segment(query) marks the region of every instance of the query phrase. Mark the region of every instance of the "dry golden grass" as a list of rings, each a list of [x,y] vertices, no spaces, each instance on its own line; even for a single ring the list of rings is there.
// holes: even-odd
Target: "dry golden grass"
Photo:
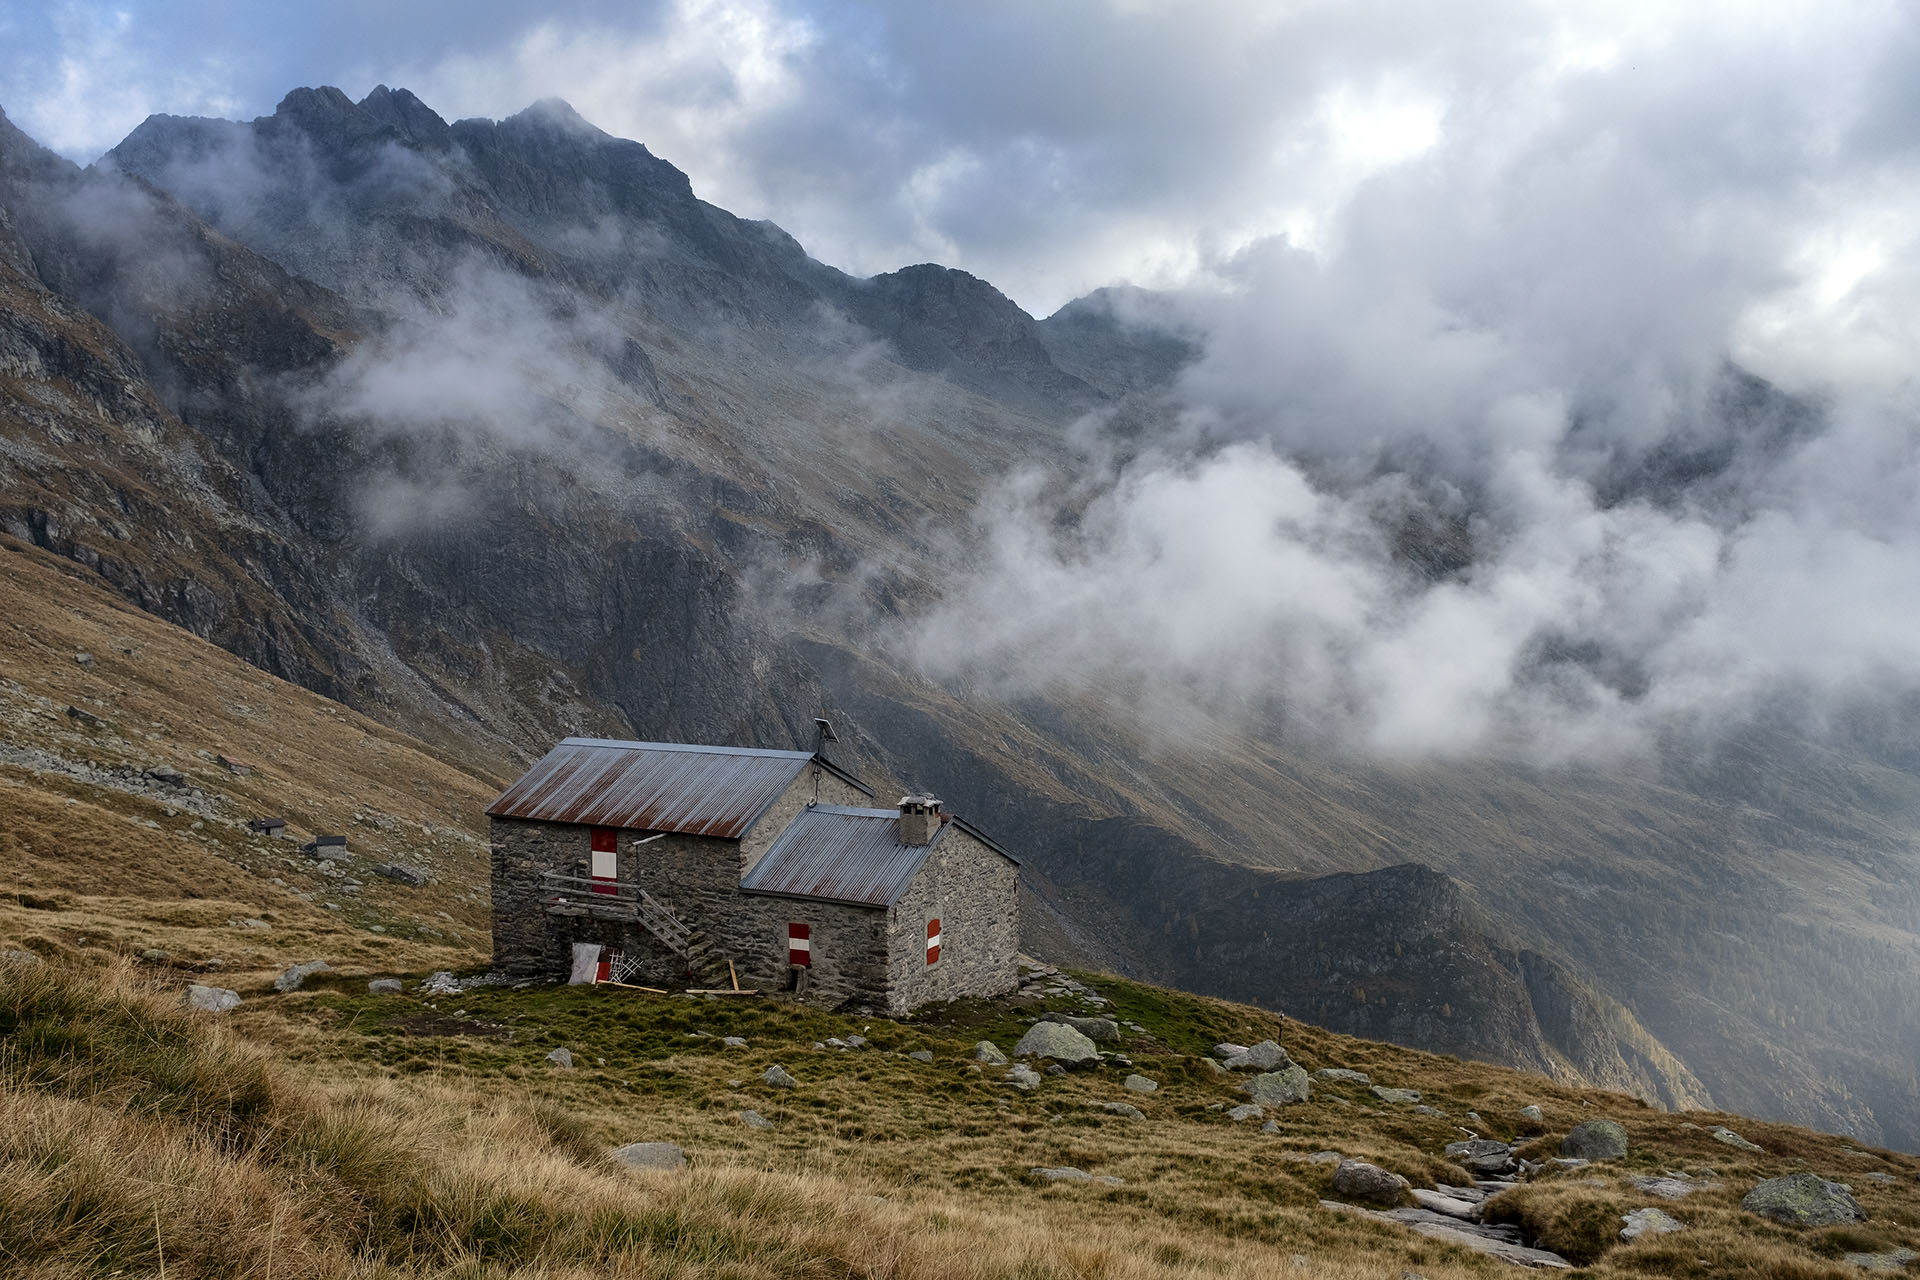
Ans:
[[[479,814],[501,786],[496,777],[451,763],[437,750],[257,669],[114,597],[80,568],[0,534],[0,941],[47,951],[164,949],[184,963],[217,956],[227,962],[225,985],[256,986],[286,964],[321,956],[365,971],[457,966],[482,960],[487,947],[486,850]],[[351,893],[287,841],[255,836],[244,823],[257,815],[285,817],[302,838],[317,832],[346,833],[359,860],[347,873],[366,884]],[[208,812],[164,788],[115,785],[162,763],[176,768],[213,801]],[[428,868],[435,880],[416,890],[369,874],[382,861]],[[222,754],[257,766],[250,776],[236,776],[215,762]],[[270,930],[237,930],[229,919],[268,919]],[[68,715],[69,706],[100,718],[97,724]],[[490,747],[476,743],[472,759],[490,760]],[[30,891],[38,907],[5,890]]]
[[[972,1280],[996,1277],[1258,1276],[1284,1260],[1266,1240],[1166,1219],[1121,1196],[1063,1187],[985,1198],[940,1186],[882,1181],[852,1169],[778,1167],[783,1163],[711,1153],[685,1173],[639,1173],[608,1164],[570,1118],[515,1091],[481,1092],[441,1083],[322,1085],[271,1063],[260,1049],[189,1015],[130,968],[78,971],[0,966],[0,1257],[18,1277],[160,1273],[178,1277],[508,1276],[856,1276]],[[1432,1277],[1472,1274],[1386,1232],[1358,1232],[1303,1215],[1290,1245],[1313,1256],[1310,1274],[1344,1278],[1388,1274],[1414,1255]]]

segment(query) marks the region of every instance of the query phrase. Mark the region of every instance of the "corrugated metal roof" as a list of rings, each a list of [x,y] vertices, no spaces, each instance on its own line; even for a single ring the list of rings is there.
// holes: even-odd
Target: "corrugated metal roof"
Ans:
[[[812,753],[568,737],[550,751],[486,810],[492,816],[740,838],[813,759]]]
[[[935,845],[907,846],[898,842],[898,810],[818,805],[799,814],[741,883],[744,891],[818,899],[876,907],[889,906],[905,888]],[[944,825],[933,840],[936,845],[945,830]]]

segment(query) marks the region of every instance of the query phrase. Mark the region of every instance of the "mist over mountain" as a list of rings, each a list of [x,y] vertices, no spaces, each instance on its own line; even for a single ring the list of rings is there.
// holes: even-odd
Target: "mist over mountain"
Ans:
[[[1359,202],[1338,254],[1265,241],[1236,257],[1228,290],[1102,290],[1037,321],[983,279],[927,264],[862,280],[820,263],[780,229],[703,203],[674,165],[548,101],[504,120],[445,121],[406,90],[378,88],[357,104],[335,88],[300,89],[252,123],[154,116],[86,171],[56,158],[0,119],[0,376],[7,380],[0,526],[90,565],[127,596],[268,669],[457,748],[525,760],[566,731],[794,747],[830,714],[856,769],[908,787],[930,783],[1025,856],[1043,937],[1128,972],[1267,1004],[1326,1025],[1631,1089],[1671,1106],[1712,1103],[1920,1147],[1920,854],[1912,707],[1920,654],[1905,612],[1920,594],[1912,428],[1900,395],[1865,386],[1792,395],[1742,365],[1728,337],[1752,263],[1711,256],[1663,297],[1637,298],[1559,236],[1526,246],[1533,289],[1511,289],[1512,254],[1450,252],[1566,212],[1496,208],[1483,226],[1389,182]]]

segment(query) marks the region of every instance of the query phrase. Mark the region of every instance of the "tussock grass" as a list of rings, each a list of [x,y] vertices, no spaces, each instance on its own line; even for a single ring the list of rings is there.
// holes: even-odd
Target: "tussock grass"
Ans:
[[[1269,1274],[1277,1257],[1264,1224],[1227,1205],[1210,1221],[1168,1222],[1149,1213],[1140,1194],[1074,1195],[1085,1189],[1014,1187],[989,1198],[879,1179],[851,1164],[773,1166],[714,1155],[682,1173],[644,1173],[614,1167],[578,1109],[511,1089],[472,1089],[447,1080],[321,1080],[212,1020],[190,1015],[135,968],[0,964],[0,1263],[7,1275],[31,1278],[165,1274],[170,1277],[451,1277],[560,1276],[897,1277],[903,1280]],[[1432,1277],[1474,1273],[1384,1232],[1361,1233],[1288,1209],[1290,1248],[1318,1255],[1315,1274],[1342,1278],[1387,1273],[1411,1256],[1427,1258]],[[1168,1178],[1205,1179],[1205,1169],[1175,1157],[1164,1163]]]

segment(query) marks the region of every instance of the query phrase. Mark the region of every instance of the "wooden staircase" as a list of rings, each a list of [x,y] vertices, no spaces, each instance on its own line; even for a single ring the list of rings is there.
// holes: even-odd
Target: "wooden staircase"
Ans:
[[[700,931],[681,921],[667,905],[638,886],[549,872],[543,876],[546,891],[542,900],[549,915],[574,916],[638,924],[686,962],[689,973],[706,985],[717,986],[730,980],[729,959]]]

